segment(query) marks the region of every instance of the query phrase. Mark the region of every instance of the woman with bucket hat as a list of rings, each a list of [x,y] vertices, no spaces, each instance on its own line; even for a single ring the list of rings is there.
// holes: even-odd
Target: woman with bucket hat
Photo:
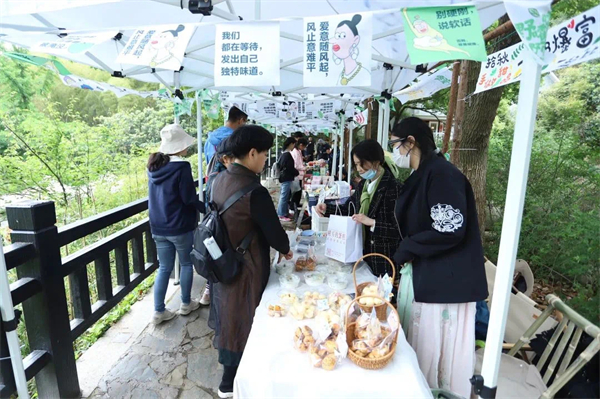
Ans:
[[[170,275],[174,267],[177,252],[181,269],[181,302],[179,315],[187,315],[200,307],[199,302],[191,299],[193,272],[190,254],[192,249],[194,229],[197,225],[197,212],[205,212],[204,203],[199,200],[194,184],[190,163],[182,158],[187,154],[187,149],[196,141],[177,124],[169,124],[161,130],[161,143],[159,151],[150,155],[147,166],[149,194],[148,201],[150,225],[153,238],[156,244],[159,262],[159,269],[154,286],[154,300],[155,312],[153,318],[154,325],[174,318],[176,314],[165,307],[164,302]]]

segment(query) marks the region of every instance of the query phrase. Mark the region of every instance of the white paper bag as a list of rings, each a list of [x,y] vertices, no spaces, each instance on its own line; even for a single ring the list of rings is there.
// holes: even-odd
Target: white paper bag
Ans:
[[[363,229],[362,225],[353,221],[351,217],[331,215],[329,219],[325,253],[327,257],[331,258],[344,263],[352,263],[357,261],[363,254]]]
[[[350,185],[346,182],[342,181],[336,181],[335,184],[337,185],[338,191],[338,196],[340,199],[350,197],[351,193]]]

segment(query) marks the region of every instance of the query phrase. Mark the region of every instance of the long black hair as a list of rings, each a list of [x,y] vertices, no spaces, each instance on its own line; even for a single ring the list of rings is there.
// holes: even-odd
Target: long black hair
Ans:
[[[402,120],[392,128],[391,135],[400,139],[404,142],[409,136],[413,136],[419,149],[421,153],[420,162],[421,162],[434,156],[443,156],[436,146],[432,131],[428,124],[421,119],[416,117],[410,117]]]
[[[352,18],[352,20],[344,20],[339,23],[337,27],[339,28],[340,27],[344,25],[348,26],[348,27],[356,37],[358,34],[357,26],[360,22],[362,20],[362,16],[359,14],[355,14]]]
[[[385,166],[385,160],[384,151],[380,144],[376,140],[372,139],[368,139],[360,142],[354,146],[351,152],[351,157],[354,158],[355,157],[359,159],[361,167],[364,162],[379,162],[381,166]]]
[[[169,163],[170,159],[169,155],[160,152],[156,152],[151,154],[148,161],[147,166],[148,171],[153,172],[158,170],[163,167]]]
[[[308,140],[304,137],[300,137],[299,139],[298,137],[295,147],[296,148],[298,149],[300,146],[301,145],[307,146],[308,144]]]

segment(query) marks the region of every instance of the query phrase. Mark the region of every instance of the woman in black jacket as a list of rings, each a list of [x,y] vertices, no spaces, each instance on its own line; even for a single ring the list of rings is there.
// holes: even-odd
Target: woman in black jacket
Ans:
[[[437,150],[431,129],[421,119],[412,117],[403,120],[393,128],[389,143],[393,150],[394,161],[398,167],[414,169],[412,175],[406,180],[396,205],[395,212],[403,238],[394,256],[395,261],[401,265],[412,261],[414,295],[411,322],[403,327],[408,329],[408,340],[416,352],[421,369],[431,388],[447,389],[469,398],[471,391],[470,379],[474,369],[475,327],[476,302],[488,297],[483,252],[473,191],[467,178]]]
[[[399,194],[401,185],[396,179],[394,174],[396,170],[395,166],[386,164],[384,152],[380,144],[374,140],[364,140],[353,147],[351,155],[356,168],[362,179],[350,200],[354,206],[347,204],[338,206],[343,215],[353,214],[353,219],[364,226],[363,233],[364,242],[363,249],[363,254],[380,253],[391,259],[400,242],[400,235],[394,215],[394,206]],[[386,260],[380,257],[370,257],[365,260],[375,276],[384,276],[386,273],[396,281],[398,280],[398,265],[396,264],[396,276],[392,276],[391,266]],[[328,215],[335,214],[338,205],[329,205],[321,204],[316,207],[316,211],[322,215]]]
[[[289,201],[291,194],[291,186],[296,176],[298,176],[299,172],[294,165],[294,160],[291,154],[291,151],[296,144],[296,139],[293,137],[288,137],[284,143],[284,151],[277,162],[280,173],[279,180],[281,184],[280,198],[277,212],[280,220],[286,222],[290,222],[289,213]]]

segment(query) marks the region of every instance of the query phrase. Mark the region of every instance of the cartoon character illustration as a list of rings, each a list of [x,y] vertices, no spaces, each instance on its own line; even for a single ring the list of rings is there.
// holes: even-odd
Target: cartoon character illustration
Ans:
[[[467,55],[471,55],[468,52],[456,47],[449,45],[447,41],[440,32],[433,28],[426,22],[417,15],[415,15],[413,24],[407,24],[416,37],[413,40],[414,47],[421,50],[430,51],[437,51],[449,54],[451,51],[463,53]],[[403,11],[406,21],[410,21],[406,7]]]
[[[339,85],[346,86],[354,79],[358,77],[357,81],[364,81],[360,77],[366,74],[370,75],[369,67],[363,67],[362,63],[357,62],[360,53],[359,49],[360,37],[357,26],[362,19],[361,15],[357,14],[352,17],[352,20],[344,20],[339,23],[335,31],[333,39],[331,41],[331,46],[333,53],[334,64],[338,65],[343,62],[344,66],[337,83]]]
[[[185,30],[185,25],[180,25],[174,30],[167,30],[153,35],[150,43],[151,49],[154,53],[149,66],[156,67],[173,59],[177,60],[181,65],[181,60],[174,55],[172,51],[176,43],[179,38],[179,34]]]

